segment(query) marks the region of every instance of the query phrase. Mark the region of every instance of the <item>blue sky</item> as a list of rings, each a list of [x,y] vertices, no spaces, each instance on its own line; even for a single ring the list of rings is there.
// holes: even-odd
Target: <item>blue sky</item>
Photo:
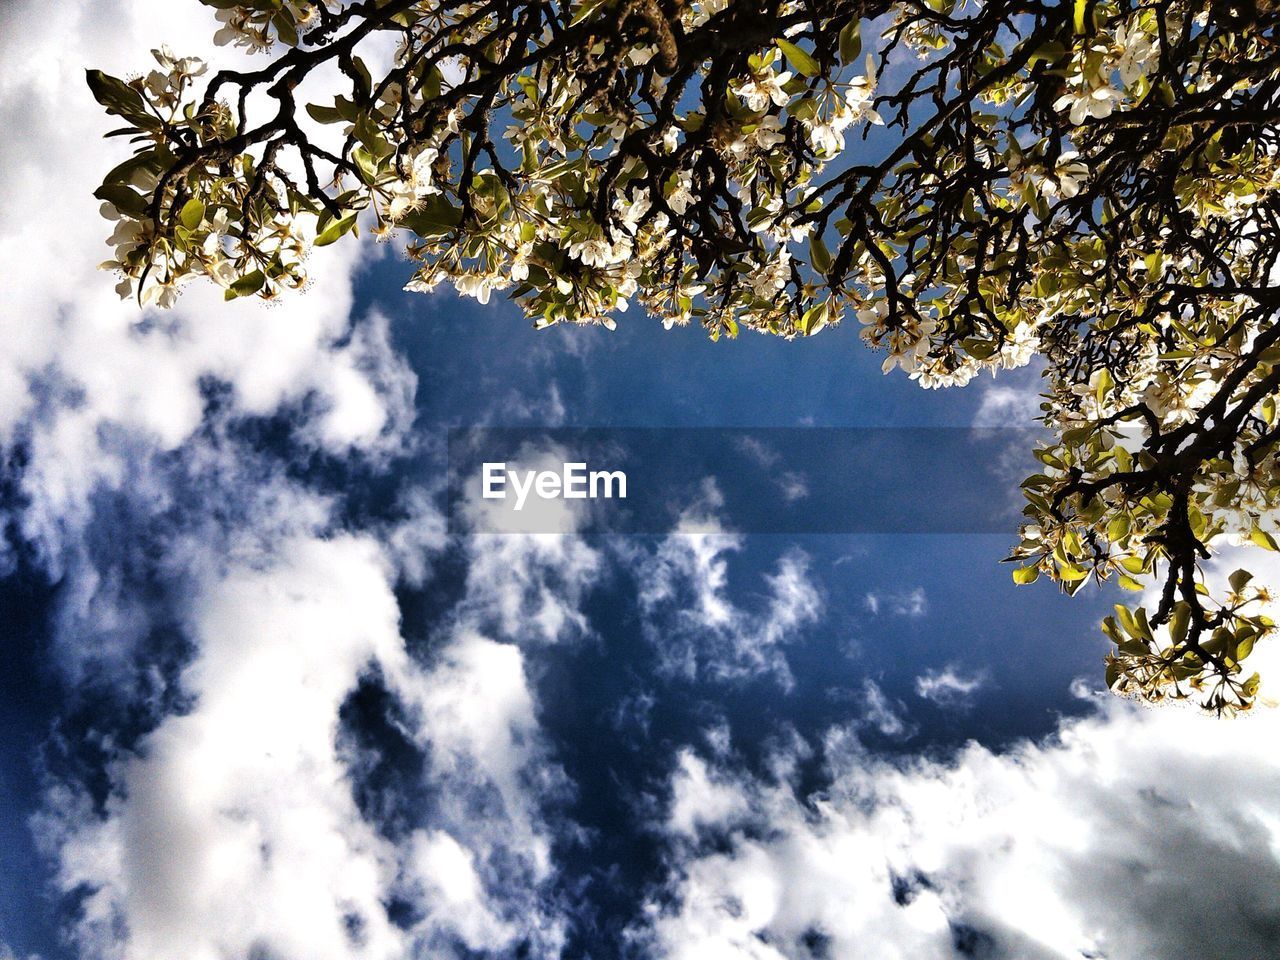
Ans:
[[[593,837],[566,850],[565,886],[585,884],[578,937],[604,956],[634,918],[642,893],[660,880],[659,847],[636,813],[661,794],[673,749],[700,740],[707,726],[732,733],[750,767],[760,763],[770,741],[793,731],[804,738],[875,710],[867,707],[872,683],[887,716],[871,719],[864,736],[878,751],[926,751],[953,748],[971,737],[994,746],[1056,726],[1058,714],[1081,712],[1084,704],[1067,689],[1077,675],[1095,681],[1103,647],[1094,627],[1107,598],[1090,596],[1072,603],[1050,589],[1016,589],[997,561],[1008,552],[1009,534],[742,535],[723,553],[730,587],[724,593],[748,618],[761,615],[767,579],[781,555],[800,550],[821,611],[786,636],[785,683],[769,668],[724,678],[663,667],[664,646],[672,647],[681,609],[665,610],[648,629],[638,602],[645,556],[660,550],[663,537],[594,537],[588,541],[612,570],[581,599],[586,622],[574,642],[539,651],[529,659],[532,683],[551,752],[573,786],[559,813]],[[358,278],[356,315],[374,307],[392,319],[390,329],[419,379],[413,437],[434,448],[450,424],[794,425],[956,423],[936,396],[882,377],[845,329],[797,366],[789,345],[755,337],[711,346],[691,332],[662,333],[640,319],[612,336],[604,331],[534,332],[508,305],[487,306],[400,293],[395,282],[405,265],[388,257]],[[56,601],[37,570],[21,569],[5,584],[21,667],[5,703],[14,735],[6,739],[5,782],[14,784],[14,802],[5,805],[14,850],[25,846],[26,819],[39,809],[43,793],[27,785],[48,772],[34,748],[64,722],[82,736],[87,725],[108,721],[116,735],[136,737],[145,729],[120,704],[57,705],[68,694],[43,674],[48,624],[58,618]],[[430,454],[390,462],[370,482],[368,465],[308,461],[287,441],[301,413],[238,424],[237,448],[286,461],[293,472],[323,490],[343,490],[366,525],[396,517],[386,486],[403,489],[434,479]],[[446,546],[440,571],[418,588],[401,588],[406,640],[426,658],[440,641],[434,634],[465,590],[466,547]],[[122,592],[144,594],[177,586],[150,583],[156,573],[140,558],[117,554],[163,544],[170,531],[138,531],[134,504],[102,505],[97,535],[110,540],[104,564],[140,568],[123,573]],[[23,871],[5,870],[17,901],[53,922],[25,930],[32,916],[24,909],[10,921],[9,941],[63,956],[49,935],[55,925],[36,883],[48,875],[38,856]],[[378,710],[378,691],[371,684],[346,707],[373,750],[395,764],[394,736],[364,710]],[[914,686],[921,675],[953,673],[975,690],[939,704],[921,696]],[[170,519],[177,527],[204,520],[183,515],[207,510],[197,494]],[[163,662],[185,654],[176,638],[160,638]],[[681,642],[695,649],[708,641],[695,623]],[[823,384],[812,399],[798,400],[794,383]],[[698,383],[707,398],[693,407],[686,383]],[[667,353],[664,339],[677,340],[693,357]],[[873,386],[903,395],[888,407]],[[433,344],[448,344],[447,355],[437,364]],[[548,417],[538,398],[557,395]],[[877,414],[861,415],[859,393]],[[89,698],[110,700],[111,691],[92,691]],[[739,395],[753,398],[753,406],[736,405]]]
[[[9,342],[0,370],[7,572],[0,589],[6,668],[0,682],[0,958],[694,957],[1266,957],[1280,940],[1280,768],[1274,754],[1275,712],[1228,725],[1183,711],[1139,711],[1099,691],[1105,646],[1096,625],[1119,596],[1095,589],[1068,600],[1046,583],[1016,589],[1002,564],[1014,534],[757,533],[727,462],[708,486],[674,485],[671,527],[641,535],[449,536],[445,530],[442,457],[449,427],[867,428],[1024,426],[1036,400],[1034,373],[933,393],[881,370],[849,325],[794,344],[755,336],[719,343],[630,314],[617,329],[534,331],[512,306],[400,292],[409,267],[388,247],[342,243],[318,256],[316,288],[276,308],[222,303],[194,288],[172,313],[139,317],[94,269],[105,230],[88,195],[107,158],[79,149],[104,129],[75,74],[88,62],[125,72],[158,37],[199,53],[208,46],[205,11],[157,2],[7,7],[0,120],[39,150],[1,152],[0,256],[26,264],[1,319]],[[855,509],[938,508],[939,490],[905,478]],[[813,528],[857,529],[828,504]],[[807,464],[775,464],[817,484]]]

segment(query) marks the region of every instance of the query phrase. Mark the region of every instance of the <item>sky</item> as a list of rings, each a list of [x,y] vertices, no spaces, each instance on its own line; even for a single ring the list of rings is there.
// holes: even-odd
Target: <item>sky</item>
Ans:
[[[402,958],[1020,958],[1280,957],[1280,728],[1274,708],[1228,722],[1177,709],[1140,709],[1101,690],[1105,644],[1096,623],[1121,596],[1100,588],[1066,599],[1045,582],[1016,589],[1002,564],[1015,533],[987,523],[928,533],[988,463],[951,464],[930,429],[1029,428],[1036,404],[1033,371],[932,393],[881,371],[849,325],[793,344],[752,335],[727,343],[628,314],[618,328],[534,331],[511,305],[401,292],[410,269],[391,245],[345,242],[315,252],[310,289],[267,308],[193,286],[172,311],[139,313],[97,269],[109,229],[90,194],[116,154],[82,79],[86,65],[127,75],[156,43],[214,58],[210,11],[187,0],[12,2],[0,9],[0,253],[7,295],[0,309],[0,515],[5,531],[0,570],[0,959],[387,960]],[[644,474],[662,508],[628,531],[604,533],[561,515],[557,532],[476,533],[484,503],[448,504],[446,468],[451,431],[517,427],[539,457],[559,456],[570,427],[625,446],[645,427],[647,450],[661,449],[665,430],[704,430],[714,441],[695,464],[669,452]],[[845,504],[824,485],[823,436],[863,436],[870,427],[889,431],[894,466]],[[768,523],[770,496],[804,522]],[[1241,561],[1229,549],[1209,570],[1220,581]],[[1280,565],[1248,557],[1260,576],[1280,583]]]

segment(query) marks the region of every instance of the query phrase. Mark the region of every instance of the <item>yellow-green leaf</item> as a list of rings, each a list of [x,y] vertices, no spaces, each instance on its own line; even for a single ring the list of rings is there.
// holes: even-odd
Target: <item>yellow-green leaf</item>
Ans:
[[[1280,548],[1272,536],[1259,528],[1254,528],[1250,535],[1250,540],[1255,544],[1267,550],[1274,552],[1280,552]]]
[[[1033,583],[1038,579],[1040,571],[1037,566],[1032,565],[1013,569],[1012,576],[1014,582],[1020,585],[1024,585]]]
[[[831,269],[833,262],[832,256],[821,236],[816,233],[810,238],[809,248],[810,254],[810,263],[814,270],[825,277]]]
[[[190,198],[183,206],[179,214],[179,218],[183,226],[190,230],[196,229],[203,221],[205,209],[204,203],[199,198]]]
[[[841,60],[846,65],[851,64],[855,61],[861,52],[862,45],[860,30],[861,20],[852,20],[839,33],[839,49]]]
[[[353,212],[332,221],[320,231],[314,242],[314,246],[321,247],[334,243],[354,227],[357,219],[357,214]]]
[[[1170,638],[1177,644],[1184,643],[1188,634],[1190,618],[1190,606],[1184,601],[1178,601],[1175,605],[1170,618],[1169,627]]]
[[[802,75],[811,77],[819,74],[821,69],[817,61],[808,53],[796,45],[782,38],[775,38],[775,43],[785,56],[792,67]]]
[[[1082,581],[1088,577],[1090,571],[1072,564],[1059,563],[1058,568],[1058,572],[1060,579],[1070,582],[1075,582]]]
[[[343,116],[336,108],[315,104],[308,103],[306,106],[307,113],[316,121],[323,124],[331,124],[343,121]]]
[[[238,279],[231,284],[229,291],[237,297],[249,296],[258,292],[264,285],[266,278],[262,270],[255,270],[250,273]]]

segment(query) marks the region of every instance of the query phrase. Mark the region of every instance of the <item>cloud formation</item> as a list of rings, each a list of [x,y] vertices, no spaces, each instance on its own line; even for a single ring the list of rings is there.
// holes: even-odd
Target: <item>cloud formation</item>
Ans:
[[[65,893],[85,891],[77,933],[82,948],[92,957],[156,958],[180,954],[202,960],[266,949],[283,956],[390,958],[400,954],[400,936],[388,922],[382,904],[397,875],[396,850],[359,814],[337,743],[338,710],[366,665],[382,662],[404,672],[397,612],[376,547],[366,540],[300,540],[281,545],[272,568],[238,567],[203,588],[191,624],[199,653],[181,676],[194,708],[165,718],[134,750],[120,753],[109,772],[113,788],[102,815],[94,815],[83,796],[57,791],[43,836],[60,861],[58,883]]]
[[[392,572],[382,549],[370,537],[299,537],[276,545],[270,561],[239,564],[201,585],[188,624],[197,652],[178,681],[191,708],[167,715],[131,749],[117,749],[107,771],[111,791],[100,813],[74,784],[57,786],[38,825],[42,841],[58,860],[60,890],[80,897],[76,936],[86,956],[147,960],[182,954],[196,959],[256,955],[319,958],[394,958],[426,949],[447,957],[456,949],[496,950],[534,944],[540,955],[555,955],[565,920],[543,893],[553,874],[553,831],[543,811],[568,789],[541,736],[519,646],[483,636],[459,621],[425,665],[410,657],[401,636]],[[424,757],[418,789],[424,798],[400,825],[355,801],[363,759],[343,735],[342,709],[361,683],[376,680],[393,697],[402,731]],[[386,906],[398,898],[410,914],[394,922]]]
[[[924,587],[916,587],[893,592],[868,592],[864,598],[864,608],[875,617],[882,613],[911,618],[924,617],[928,611],[928,600]]]
[[[1270,746],[1280,731],[1273,693],[1252,716],[1225,722],[1187,708],[1145,709],[1077,685],[1091,707],[1083,718],[1063,719],[1053,736],[996,750],[972,742],[946,758],[877,754],[858,738],[865,723],[889,734],[901,719],[878,688],[865,687],[863,718],[830,728],[817,744],[783,744],[762,773],[753,773],[725,743],[708,756],[685,748],[671,767],[666,818],[667,879],[656,888],[631,936],[650,954],[670,958],[921,960],[962,956],[1015,960],[1177,960],[1189,953],[1231,960],[1274,955],[1280,922],[1274,891],[1280,882],[1280,766]],[[917,677],[917,694],[945,705],[961,705],[985,680],[949,667]],[[1251,551],[1227,549],[1206,566],[1211,589],[1223,589],[1229,571],[1246,564],[1264,583],[1280,584],[1280,560]],[[823,764],[821,783],[802,786],[796,772],[816,746]],[[1249,666],[1274,676],[1280,656],[1274,641],[1259,647]]]
[[[973,695],[988,683],[989,677],[984,671],[966,673],[955,665],[950,664],[940,669],[930,669],[916,677],[914,686],[916,694],[921,698],[948,707],[968,705]]]
[[[441,520],[423,489],[404,491],[403,523],[349,530],[341,492],[306,477],[313,459],[379,467],[409,448],[417,378],[392,346],[385,316],[352,314],[354,277],[372,248],[350,242],[315,252],[312,287],[270,309],[255,302],[223,303],[215,291],[193,286],[170,313],[143,313],[116,298],[110,277],[95,271],[109,229],[90,194],[113,161],[106,150],[86,150],[110,125],[82,82],[85,64],[124,74],[144,66],[158,42],[214,59],[212,11],[198,3],[9,4],[1,37],[0,116],[10,133],[0,148],[0,256],[24,267],[9,278],[0,326],[9,345],[0,361],[0,442],[20,453],[20,510],[9,518],[61,589],[55,629],[66,684],[104,687],[121,705],[84,732],[107,763],[96,786],[52,771],[46,805],[35,826],[71,912],[70,932],[82,956],[136,960],[173,957],[385,958],[523,949],[556,954],[565,922],[546,890],[553,875],[551,810],[568,788],[542,739],[520,645],[568,635],[576,591],[589,579],[582,550],[566,540],[510,541],[495,553],[477,545],[460,609],[438,626],[425,653],[412,654],[400,627],[395,586],[424,581],[445,543]],[[386,761],[353,738],[346,712],[366,688],[384,691],[384,723],[411,747],[402,776],[419,802],[394,810],[384,804],[371,772]],[[529,580],[493,589],[485,565],[517,562]],[[253,431],[272,423],[282,439],[263,445]]]
[[[636,561],[640,586],[639,603],[647,617],[645,630],[658,651],[665,671],[691,678],[702,676],[722,680],[737,680],[771,675],[787,690],[794,682],[783,650],[806,625],[816,621],[822,608],[821,596],[809,576],[809,557],[796,547],[780,556],[774,573],[765,575],[766,592],[757,610],[741,608],[728,595],[728,556],[742,547],[743,538],[722,528],[716,512],[724,504],[713,484],[707,487],[705,500],[686,509],[673,532],[660,542],[655,552]]]
[[[1086,719],[1064,722],[1054,737],[996,753],[973,743],[945,763],[912,756],[894,762],[872,754],[847,727],[830,730],[821,746],[827,774],[822,789],[806,796],[788,778],[755,777],[728,761],[682,752],[673,770],[666,828],[670,874],[634,935],[651,955],[673,958],[922,960],[968,956],[1029,960],[1104,957],[1114,960],[1177,960],[1189,952],[1230,960],[1273,955],[1280,917],[1273,893],[1280,881],[1280,769],[1270,748],[1280,722],[1273,713],[1229,726],[1184,710],[1145,711],[1105,698]]]
[[[416,377],[395,349],[385,316],[353,313],[353,285],[370,249],[346,242],[316,253],[313,288],[269,310],[192,288],[172,313],[140,315],[97,270],[107,229],[90,194],[112,159],[90,148],[109,124],[82,84],[85,64],[128,74],[161,39],[183,52],[210,55],[211,12],[194,2],[62,2],[5,7],[0,84],[0,257],[14,265],[0,319],[0,444],[19,461],[20,510],[8,517],[60,588],[54,638],[68,687],[110,686],[137,729],[107,713],[85,734],[107,760],[95,784],[53,773],[37,831],[54,865],[82,956],[126,960],[559,956],[575,919],[562,899],[560,849],[580,839],[563,811],[574,790],[543,728],[532,676],[539,651],[592,635],[584,604],[617,559],[636,572],[639,614],[668,675],[721,682],[765,677],[791,688],[787,652],[824,608],[806,552],[786,549],[757,584],[730,575],[745,540],[722,524],[714,488],[653,551],[607,550],[568,534],[447,539],[428,490],[403,491],[403,522],[358,528],[347,519],[342,490],[304,477],[312,460],[383,466],[410,446]],[[666,842],[668,874],[631,933],[644,954],[674,958],[1185,957],[1259,957],[1274,952],[1280,830],[1274,713],[1226,726],[1181,712],[1145,713],[1108,700],[1049,739],[995,751],[972,744],[950,759],[883,758],[857,739],[867,726],[900,741],[913,729],[907,709],[867,679],[861,712],[813,746],[787,738],[763,773],[750,772],[717,729],[709,755],[683,748],[670,759],[664,817],[651,825]],[[412,636],[402,624],[396,589],[426,583],[447,550],[461,567],[452,603]],[[947,668],[917,677],[919,697],[958,706],[980,688],[981,676]],[[870,612],[923,617],[928,601],[921,590],[866,597]],[[662,677],[646,679],[616,723],[648,729]],[[1028,413],[1023,393],[991,391],[979,419],[995,422]],[[555,385],[521,416],[560,422],[565,405]],[[350,712],[371,697],[379,736],[361,740]],[[820,790],[800,786],[799,772],[815,749],[826,768]],[[243,432],[266,422],[287,436],[269,451]],[[782,496],[803,498],[804,478],[779,472]]]
[[[288,406],[305,406],[309,417],[299,433],[325,452],[373,455],[398,441],[412,409],[413,375],[389,347],[382,317],[352,325],[352,277],[370,247],[343,243],[314,252],[313,286],[269,309],[256,301],[223,302],[218,290],[194,284],[172,312],[140,314],[135,303],[119,301],[110,276],[97,270],[110,229],[91,194],[124,145],[99,139],[112,124],[89,94],[82,71],[89,64],[127,75],[150,62],[149,48],[163,40],[217,62],[228,55],[210,46],[212,11],[197,4],[143,0],[137,3],[8,4],[0,52],[7,67],[0,81],[0,117],[10,134],[0,149],[0,258],[23,269],[9,272],[0,330],[7,345],[0,363],[0,441],[22,446],[26,465],[19,481],[28,506],[16,520],[25,536],[42,545],[55,565],[89,517],[93,492],[131,482],[130,465],[140,454],[173,452],[203,425],[212,397],[243,416],[268,416]]]

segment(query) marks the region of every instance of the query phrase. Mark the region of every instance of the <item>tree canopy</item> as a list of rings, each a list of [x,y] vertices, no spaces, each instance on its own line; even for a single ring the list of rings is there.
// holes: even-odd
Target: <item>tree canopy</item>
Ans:
[[[1280,288],[1273,283],[1280,254],[1280,7],[1269,0],[1069,0],[1061,5],[1028,0],[385,0],[200,0],[218,11],[218,41],[273,55],[250,67],[207,74],[203,62],[156,50],[157,68],[128,81],[89,71],[89,86],[137,151],[108,174],[98,194],[117,226],[111,239],[121,295],[168,306],[185,280],[206,276],[233,297],[274,297],[306,283],[306,253],[358,230],[404,234],[414,267],[408,290],[448,285],[483,302],[501,290],[537,324],[613,324],[632,302],[667,326],[697,322],[715,339],[753,330],[793,339],[855,319],[865,342],[925,388],[962,385],[981,372],[1038,363],[1043,371],[1043,418],[1054,438],[1035,452],[1044,469],[1024,482],[1028,519],[1012,557],[1019,584],[1047,575],[1073,594],[1092,580],[1160,594],[1151,608],[1120,606],[1102,625],[1116,647],[1106,660],[1109,687],[1151,700],[1190,697],[1218,712],[1250,707],[1260,682],[1242,663],[1274,624],[1259,611],[1268,597],[1240,570],[1220,597],[1204,586],[1201,564],[1232,537],[1274,551],[1280,537],[1277,393],[1280,389]],[[338,86],[317,100],[301,96],[303,81],[327,71]]]

